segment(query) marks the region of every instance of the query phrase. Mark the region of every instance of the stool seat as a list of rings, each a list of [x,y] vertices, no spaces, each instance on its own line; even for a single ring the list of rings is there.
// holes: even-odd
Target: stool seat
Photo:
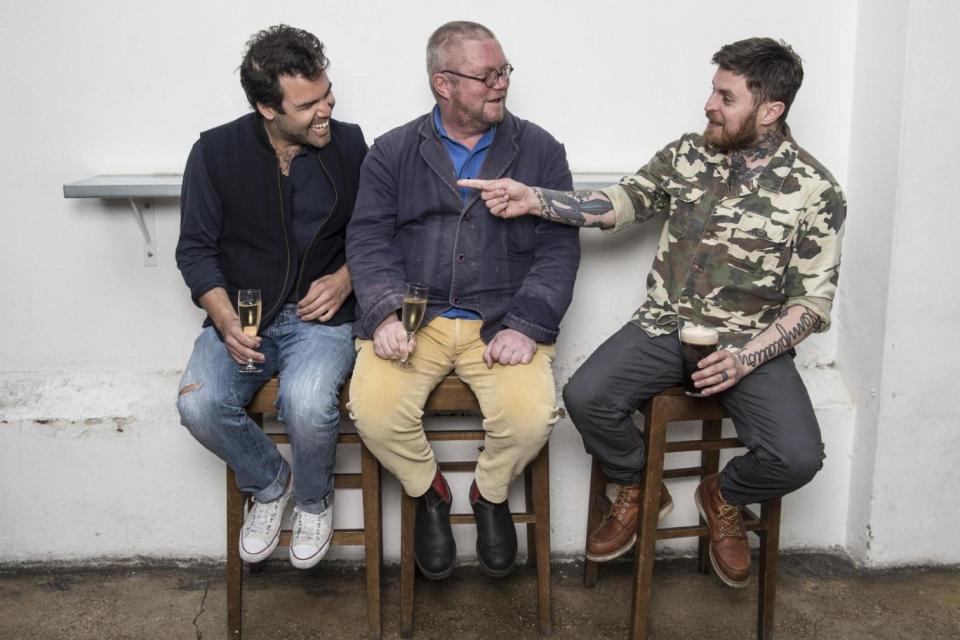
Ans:
[[[643,437],[647,454],[638,522],[631,615],[631,638],[638,640],[645,639],[652,584],[656,540],[698,537],[698,568],[701,573],[709,573],[709,531],[701,516],[698,526],[657,527],[661,485],[663,480],[688,477],[703,478],[719,471],[719,450],[744,447],[743,442],[737,438],[722,438],[722,419],[729,417],[722,405],[715,397],[697,398],[686,396],[680,387],[669,389],[652,397],[641,409],[645,423]],[[762,640],[772,638],[774,617],[781,502],[779,498],[763,504],[759,515],[748,509],[743,509],[744,527],[759,536],[760,542],[757,636]],[[608,480],[598,460],[593,458],[588,511],[587,536],[599,526],[611,504],[604,494]],[[702,421],[701,437],[688,440],[666,441],[669,424],[684,421]],[[663,469],[666,453],[701,451],[701,464],[694,467]],[[586,587],[595,587],[598,577],[598,563],[585,559],[583,579]]]

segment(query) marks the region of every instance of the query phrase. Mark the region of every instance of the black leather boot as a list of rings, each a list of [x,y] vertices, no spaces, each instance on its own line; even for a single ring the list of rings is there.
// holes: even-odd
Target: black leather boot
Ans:
[[[484,499],[474,481],[470,493],[471,503],[476,520],[477,534],[476,550],[479,562],[485,573],[493,577],[503,577],[512,572],[517,553],[517,539],[516,530],[507,501],[500,503],[492,503]]]
[[[438,471],[433,483],[426,493],[417,499],[414,540],[414,553],[416,564],[427,578],[438,580],[446,578],[453,572],[456,558],[456,546],[449,519],[451,504],[450,489],[442,475]]]

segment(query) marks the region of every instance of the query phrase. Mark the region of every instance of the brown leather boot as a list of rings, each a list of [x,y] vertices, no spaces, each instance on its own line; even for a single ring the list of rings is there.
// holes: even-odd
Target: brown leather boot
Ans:
[[[588,560],[599,562],[612,560],[628,552],[636,542],[637,534],[637,522],[640,509],[641,484],[617,485],[617,497],[612,506],[609,514],[597,529],[588,536],[585,555]],[[665,485],[661,484],[658,520],[664,517],[673,510],[673,501]]]
[[[695,499],[699,512],[708,525],[710,537],[709,552],[711,563],[718,577],[729,586],[742,589],[748,585],[751,571],[750,566],[750,549],[741,514],[741,508],[727,503],[720,492],[718,473],[703,478],[695,493]]]

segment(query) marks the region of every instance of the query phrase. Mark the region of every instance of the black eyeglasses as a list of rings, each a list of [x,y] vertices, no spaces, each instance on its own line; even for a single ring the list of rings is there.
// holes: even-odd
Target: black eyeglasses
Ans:
[[[515,68],[510,64],[506,64],[498,70],[492,69],[487,70],[484,76],[473,76],[465,74],[452,70],[441,70],[440,73],[449,73],[461,77],[481,82],[489,88],[494,88],[500,77],[504,77],[509,82],[512,73]]]

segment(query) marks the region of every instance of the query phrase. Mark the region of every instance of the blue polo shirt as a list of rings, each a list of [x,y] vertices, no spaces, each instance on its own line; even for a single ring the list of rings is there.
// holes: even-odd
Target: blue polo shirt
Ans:
[[[469,149],[460,143],[449,137],[442,123],[439,107],[435,106],[433,112],[433,118],[435,127],[446,150],[453,164],[455,174],[457,179],[468,179],[478,176],[495,135],[496,125],[494,125],[482,136],[473,149]],[[449,318],[482,319],[480,314],[470,310],[452,307],[439,314],[443,317]],[[460,193],[463,203],[467,200],[472,190],[467,188],[460,188]]]

